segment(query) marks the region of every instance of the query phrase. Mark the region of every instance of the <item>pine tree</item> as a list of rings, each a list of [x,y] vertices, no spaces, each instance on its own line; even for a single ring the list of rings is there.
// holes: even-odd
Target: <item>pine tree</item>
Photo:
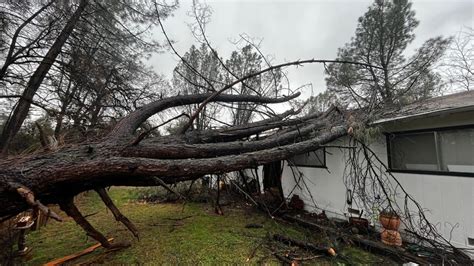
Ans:
[[[432,70],[433,65],[439,60],[450,41],[450,38],[437,37],[427,40],[409,59],[406,55],[407,46],[415,39],[414,31],[420,22],[415,18],[415,13],[412,9],[412,4],[406,0],[376,0],[359,20],[355,35],[345,46],[338,51],[338,59],[368,63],[375,67],[363,68],[348,64],[332,64],[328,66],[327,71],[328,76],[326,80],[329,91],[338,97],[340,101],[361,107],[366,106],[374,108],[381,104],[385,106],[410,102],[429,97],[435,93],[440,87],[440,79]]]

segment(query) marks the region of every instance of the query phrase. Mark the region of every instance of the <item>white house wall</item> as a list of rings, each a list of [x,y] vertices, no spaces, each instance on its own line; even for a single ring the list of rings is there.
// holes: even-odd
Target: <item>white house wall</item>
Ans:
[[[474,177],[466,177],[420,174],[393,173],[407,191],[426,209],[428,219],[438,227],[441,234],[457,246],[474,248],[473,246],[468,246],[468,237],[474,238]],[[324,209],[328,216],[347,217],[346,188],[343,182],[343,176],[345,165],[343,151],[337,148],[326,148],[327,153],[326,158],[327,169],[319,168],[298,167],[297,169],[305,175],[307,188],[303,186],[296,189],[293,193],[298,195],[304,200],[307,210],[319,212]],[[410,129],[430,128],[456,125],[469,124],[474,124],[474,114],[449,115],[433,120],[433,118],[409,122],[406,127]],[[288,197],[290,192],[296,184],[290,167],[285,163],[282,179],[284,194]],[[380,140],[369,146],[387,164],[387,151],[384,137],[382,135]],[[391,131],[403,130],[401,122],[390,126]],[[341,145],[348,140],[343,139],[328,145]],[[308,192],[308,188],[313,197],[315,205]]]
[[[474,238],[474,178],[470,177],[449,176],[406,173],[392,173],[406,190],[410,194],[420,203],[423,208],[427,209],[426,216],[432,223],[436,225],[440,233],[454,244],[461,246],[467,246],[467,237]],[[380,157],[386,164],[387,158],[387,151],[385,143],[372,145],[372,149],[376,150]]]
[[[294,172],[296,176],[293,176],[293,171],[285,161],[282,177],[282,185],[286,197],[292,191],[303,199],[308,210],[312,211],[324,209],[328,215],[343,217],[346,208],[346,189],[342,179],[345,165],[342,161],[343,155],[341,150],[333,148],[327,148],[326,160],[327,168],[293,167]],[[296,183],[295,179],[299,176],[298,170],[304,175],[307,187],[300,182],[300,187],[296,187]],[[308,191],[310,191],[316,205],[316,207]],[[337,141],[337,144],[342,144],[342,141]]]

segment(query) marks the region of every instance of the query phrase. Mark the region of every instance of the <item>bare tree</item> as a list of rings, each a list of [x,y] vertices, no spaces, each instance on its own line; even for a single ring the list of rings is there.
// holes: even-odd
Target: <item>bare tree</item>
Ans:
[[[474,29],[471,27],[463,27],[457,34],[449,48],[441,64],[441,72],[443,73],[444,77],[453,90],[466,90],[468,91],[474,89]]]

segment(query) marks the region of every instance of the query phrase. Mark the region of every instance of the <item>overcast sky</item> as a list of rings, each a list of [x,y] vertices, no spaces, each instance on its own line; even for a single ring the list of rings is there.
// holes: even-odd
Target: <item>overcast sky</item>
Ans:
[[[362,16],[373,1],[367,0],[321,0],[291,1],[249,0],[243,1],[229,0],[206,1],[213,11],[211,21],[207,26],[207,35],[211,43],[224,58],[228,58],[230,52],[237,47],[230,42],[239,38],[239,34],[246,34],[254,38],[263,40],[261,46],[263,52],[274,57],[273,63],[313,58],[322,59],[334,59],[337,53],[337,49],[347,43],[354,34],[358,17]],[[474,21],[474,0],[417,0],[412,4],[420,24],[415,31],[416,39],[408,49],[412,51],[429,38],[441,35],[447,36],[455,34],[463,25],[473,27]],[[187,24],[193,20],[187,14],[191,9],[191,1],[180,1],[180,8],[174,12],[174,16],[166,20],[164,24],[170,37],[177,42],[175,46],[180,53],[184,54],[195,41]],[[308,65],[303,67],[288,70],[292,89],[311,82],[314,94],[325,89],[324,75],[322,66]],[[178,61],[171,53],[166,52],[159,55],[154,55],[149,62],[158,72],[170,77]],[[310,95],[312,90],[306,89],[303,94]],[[157,36],[161,36],[160,32],[156,31]]]

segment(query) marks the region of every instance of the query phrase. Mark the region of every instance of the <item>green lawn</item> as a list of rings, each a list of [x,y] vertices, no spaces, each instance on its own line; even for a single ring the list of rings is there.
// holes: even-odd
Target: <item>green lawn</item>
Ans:
[[[314,242],[326,241],[313,233],[302,228],[287,224],[281,224],[246,206],[224,207],[224,216],[215,215],[212,206],[202,203],[188,203],[184,206],[176,203],[160,204],[147,204],[136,201],[138,189],[124,188],[112,188],[109,193],[119,208],[140,230],[140,240],[135,240],[122,224],[117,223],[93,191],[81,196],[77,203],[84,215],[96,213],[87,219],[108,237],[113,237],[118,240],[129,240],[133,244],[129,248],[117,251],[107,251],[102,248],[71,263],[144,264],[217,264],[226,263],[239,264],[246,263],[247,258],[256,250],[255,254],[249,263],[261,263],[278,264],[278,262],[264,243],[268,242],[267,237],[276,233],[282,234],[303,240],[309,240]],[[70,219],[62,223],[51,221],[39,231],[31,232],[27,237],[27,244],[34,249],[25,263],[33,265],[43,264],[54,259],[78,252],[96,243],[91,239]],[[381,258],[355,248],[345,248],[342,253],[353,262],[367,264],[381,262]],[[337,264],[345,262],[339,258],[319,258],[310,263]],[[259,223],[265,226],[260,229],[245,229],[247,223]],[[184,217],[190,217],[182,220],[175,220]]]

